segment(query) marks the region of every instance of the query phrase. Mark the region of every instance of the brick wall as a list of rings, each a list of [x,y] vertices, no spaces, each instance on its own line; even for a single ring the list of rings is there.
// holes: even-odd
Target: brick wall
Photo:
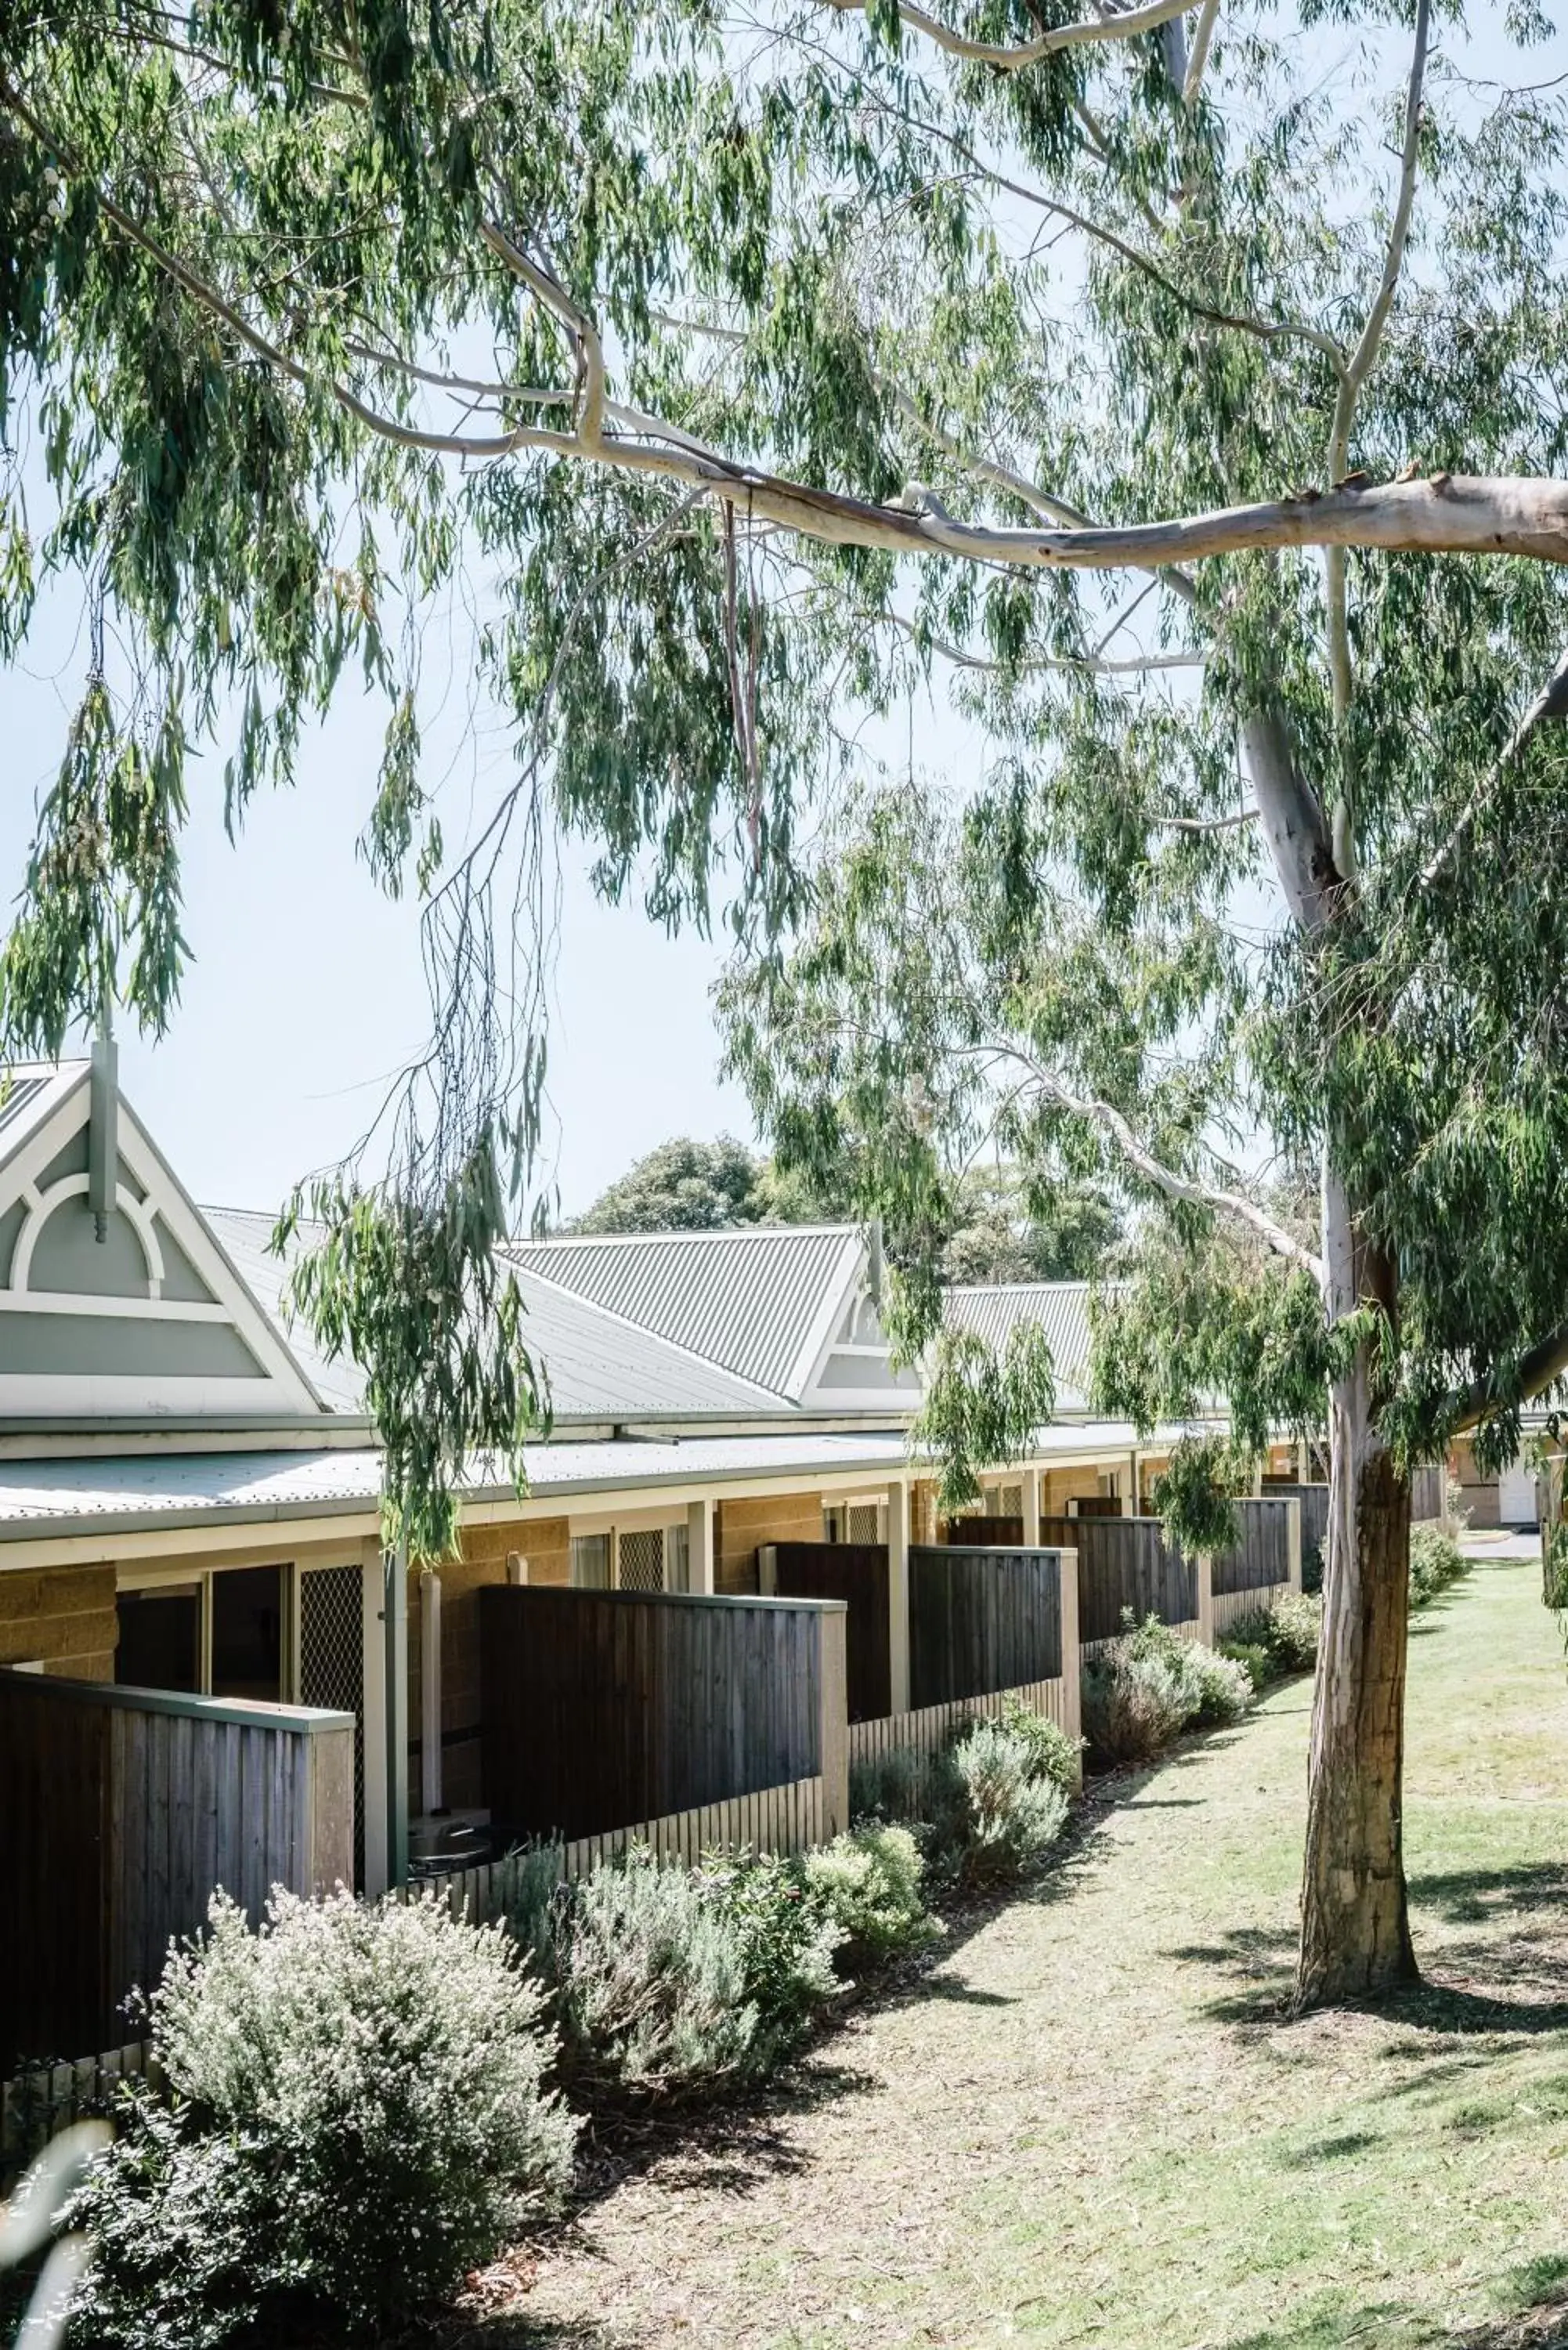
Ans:
[[[0,1574],[0,1665],[43,1659],[47,1670],[77,1679],[112,1680],[118,1634],[115,1567],[109,1564],[96,1564],[89,1566]]]
[[[505,1582],[507,1555],[516,1551],[528,1560],[530,1583],[565,1585],[569,1579],[568,1521],[562,1518],[470,1527],[462,1532],[461,1557],[441,1567],[441,1612],[443,1798],[449,1809],[469,1808],[482,1804],[480,1728],[482,1717],[478,1591],[483,1586]],[[410,1570],[409,1597],[410,1797],[418,1809],[421,1742],[421,1599],[419,1573]]]
[[[1040,1503],[1042,1514],[1047,1516],[1065,1514],[1068,1499],[1096,1496],[1100,1491],[1098,1474],[1094,1468],[1052,1470],[1042,1476]]]
[[[935,1482],[918,1480],[912,1482],[910,1490],[910,1542],[924,1546],[934,1544],[939,1539]]]
[[[755,1552],[760,1544],[786,1542],[822,1542],[824,1531],[823,1501],[819,1492],[792,1495],[724,1500],[715,1505],[714,1560],[716,1590],[725,1594],[754,1594],[758,1588]]]

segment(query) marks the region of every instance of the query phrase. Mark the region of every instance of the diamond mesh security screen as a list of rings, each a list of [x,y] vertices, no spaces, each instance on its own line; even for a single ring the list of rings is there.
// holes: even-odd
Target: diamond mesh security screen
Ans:
[[[664,1535],[661,1528],[650,1531],[621,1534],[618,1537],[618,1582],[621,1589],[660,1593],[664,1588]]]
[[[880,1519],[880,1507],[877,1503],[851,1504],[847,1511],[847,1542],[852,1544],[876,1544],[881,1540]]]
[[[1003,1517],[1018,1518],[1023,1516],[1023,1487],[1019,1484],[1009,1484],[997,1489],[995,1499],[996,1504],[995,1514]]]
[[[354,1713],[356,1724],[354,1745],[354,1866],[357,1885],[362,1886],[364,1871],[364,1651],[362,1574],[355,1565],[304,1572],[300,1580],[300,1703]]]

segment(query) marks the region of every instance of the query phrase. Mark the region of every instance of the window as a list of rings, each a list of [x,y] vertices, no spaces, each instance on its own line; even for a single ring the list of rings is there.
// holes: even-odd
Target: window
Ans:
[[[202,1583],[194,1580],[188,1584],[120,1592],[117,1595],[119,1635],[115,1656],[115,1679],[121,1686],[200,1694],[202,1687]]]
[[[610,1583],[609,1560],[610,1538],[607,1533],[572,1537],[570,1545],[571,1582],[576,1588],[607,1589]]]
[[[621,1533],[618,1538],[618,1586],[628,1591],[661,1592],[665,1587],[665,1531],[658,1528],[647,1531]]]
[[[211,1695],[233,1700],[279,1702],[284,1688],[285,1568],[273,1565],[215,1574],[212,1580],[212,1645]]]

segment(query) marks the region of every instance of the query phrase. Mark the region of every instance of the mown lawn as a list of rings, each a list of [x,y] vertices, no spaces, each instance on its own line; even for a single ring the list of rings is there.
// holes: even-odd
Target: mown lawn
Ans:
[[[613,2345],[672,2342],[813,2350],[853,2345],[1025,2343],[1179,2350],[1461,2342],[1475,2350],[1568,2338],[1560,2296],[1568,2293],[1568,1680],[1533,1563],[1490,1559],[1418,1623],[1412,1648],[1407,1838],[1426,1985],[1390,2011],[1289,2022],[1280,2009],[1292,1955],[1309,1694],[1305,1683],[1280,1690],[1245,1727],[1189,1749],[1107,1804],[1048,1885],[986,1918],[909,1994],[857,2019],[826,2045],[801,2091],[753,2121],[649,2139],[648,2157],[548,2251],[495,2340]]]

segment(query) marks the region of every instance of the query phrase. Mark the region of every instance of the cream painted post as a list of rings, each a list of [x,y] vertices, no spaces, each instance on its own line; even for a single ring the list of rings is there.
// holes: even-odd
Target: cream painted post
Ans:
[[[1203,1645],[1212,1647],[1214,1638],[1213,1617],[1212,1555],[1204,1551],[1199,1555],[1196,1570],[1197,1575],[1199,1639]]]
[[[393,1887],[407,1883],[409,1872],[409,1808],[408,1561],[403,1545],[383,1554],[383,1665],[385,1677],[386,1834],[388,1880]]]
[[[384,1568],[379,1541],[365,1543],[361,1552],[362,1614],[362,1699],[364,1893],[369,1899],[378,1899],[387,1889],[389,1879],[388,1832],[388,1748],[385,1700]]]
[[[847,1830],[849,1824],[849,1743],[846,1651],[847,1607],[842,1602],[822,1603],[819,1617],[819,1752],[823,1794],[823,1834],[825,1842]]]
[[[711,1501],[702,1498],[689,1504],[687,1513],[688,1534],[688,1592],[699,1596],[712,1596],[714,1589],[713,1507]]]
[[[421,1573],[421,1812],[428,1817],[442,1811],[441,1581],[438,1572],[427,1566]]]
[[[908,1485],[901,1480],[888,1484],[887,1503],[889,1632],[890,1711],[896,1715],[909,1711],[910,1705],[909,1555],[909,1496]]]
[[[1299,1499],[1292,1499],[1287,1503],[1289,1580],[1291,1589],[1299,1594],[1303,1587],[1303,1556],[1302,1504]]]
[[[1138,1455],[1135,1448],[1128,1455],[1129,1493],[1127,1511],[1129,1517],[1140,1514],[1140,1495]]]
[[[1060,1554],[1060,1637],[1064,1724],[1069,1735],[1076,1742],[1082,1734],[1082,1665],[1079,1634],[1078,1552],[1075,1547],[1064,1549]],[[1081,1783],[1082,1768],[1080,1756],[1079,1769]]]
[[[1033,1467],[1026,1467],[1023,1473],[1023,1545],[1028,1549],[1038,1549],[1040,1543],[1040,1471]]]
[[[1297,1439],[1297,1463],[1299,1482],[1306,1483],[1311,1482],[1311,1452],[1310,1440],[1304,1436]]]

